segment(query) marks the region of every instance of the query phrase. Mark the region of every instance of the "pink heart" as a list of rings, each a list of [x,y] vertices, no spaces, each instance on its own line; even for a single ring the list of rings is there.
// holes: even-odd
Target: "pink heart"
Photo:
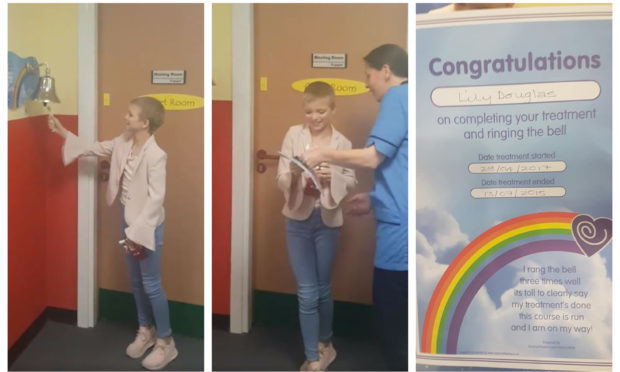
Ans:
[[[611,240],[612,236],[612,220],[608,218],[603,217],[595,219],[588,215],[583,214],[575,217],[572,221],[572,234],[575,241],[584,255],[590,257],[602,250]]]

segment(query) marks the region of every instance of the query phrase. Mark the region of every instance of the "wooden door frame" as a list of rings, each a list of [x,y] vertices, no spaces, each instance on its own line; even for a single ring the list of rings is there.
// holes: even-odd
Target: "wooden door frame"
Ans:
[[[77,245],[78,254],[77,303],[77,323],[78,327],[86,328],[95,326],[98,314],[97,249],[97,160],[89,157],[78,160]],[[94,143],[97,139],[97,104],[98,88],[97,84],[98,72],[97,68],[98,32],[98,12],[97,4],[78,4],[78,131],[80,138]]]
[[[230,299],[230,333],[246,333],[250,331],[252,312],[252,242],[253,160],[254,94],[254,20],[252,4],[232,4],[232,11],[232,192],[231,215],[231,264]]]

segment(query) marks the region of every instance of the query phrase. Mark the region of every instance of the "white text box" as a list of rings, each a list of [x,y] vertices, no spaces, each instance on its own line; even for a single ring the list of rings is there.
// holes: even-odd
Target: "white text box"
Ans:
[[[571,81],[567,82],[533,83],[521,84],[475,86],[453,87],[442,87],[434,89],[431,95],[432,102],[437,106],[468,106],[537,103],[590,100],[596,99],[600,93],[600,85],[595,81]]]
[[[474,198],[518,198],[541,197],[561,197],[565,195],[565,191],[564,187],[540,187],[538,188],[477,188],[471,190],[471,196]]]
[[[566,163],[563,161],[552,161],[550,162],[517,162],[495,163],[473,163],[469,165],[469,169],[470,173],[477,174],[510,173],[535,173],[558,172],[564,171],[566,168]]]

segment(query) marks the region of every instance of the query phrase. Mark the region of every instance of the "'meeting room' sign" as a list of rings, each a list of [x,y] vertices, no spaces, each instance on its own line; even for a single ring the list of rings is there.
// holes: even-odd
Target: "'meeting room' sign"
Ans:
[[[343,69],[347,67],[347,55],[344,53],[312,53],[312,68],[343,68]]]
[[[186,74],[184,70],[153,70],[151,76],[152,84],[185,84],[185,80]]]

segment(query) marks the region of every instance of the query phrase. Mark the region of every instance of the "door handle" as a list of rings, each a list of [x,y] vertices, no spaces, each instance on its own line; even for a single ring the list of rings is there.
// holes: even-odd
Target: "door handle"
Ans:
[[[267,168],[265,164],[260,161],[269,160],[279,160],[279,155],[276,155],[268,154],[266,150],[262,149],[261,149],[257,151],[256,156],[257,160],[256,171],[259,173],[263,173],[265,172]]]
[[[109,176],[110,162],[107,160],[103,160],[99,162],[99,178],[100,182],[106,182],[109,180]]]

